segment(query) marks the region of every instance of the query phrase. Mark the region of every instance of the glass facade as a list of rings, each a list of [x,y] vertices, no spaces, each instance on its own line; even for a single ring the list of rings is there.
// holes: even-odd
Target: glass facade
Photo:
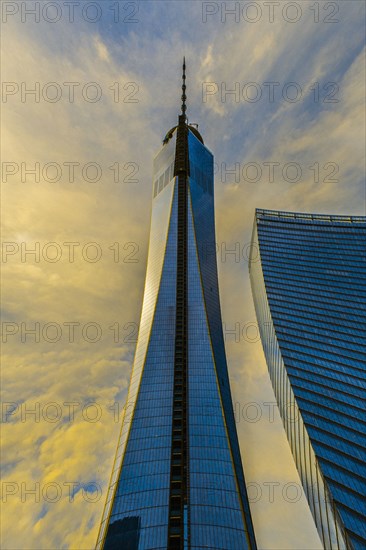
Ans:
[[[325,549],[349,549],[360,550],[366,548],[366,470],[365,459],[366,437],[365,393],[366,348],[366,217],[331,216],[257,210],[253,230],[250,264],[250,277],[261,338],[270,376],[286,432],[306,495]]]
[[[191,132],[188,137],[190,166],[188,222],[188,395],[189,413],[189,488],[191,548],[234,549],[244,549],[249,547],[245,517],[247,501],[238,445],[232,407],[225,355],[218,289],[217,268],[215,250],[214,204],[213,195],[213,157]]]
[[[197,131],[188,126],[184,117],[180,117],[179,126],[171,131],[154,163],[152,216],[147,270],[139,334],[122,428],[97,544],[97,549],[114,550],[158,550],[169,549],[255,550],[256,546],[248,502],[233,411],[222,330],[216,259],[213,180],[213,156],[203,144]]]
[[[148,261],[140,326],[133,368],[117,451],[101,526],[97,548],[113,549],[166,548],[169,492],[171,432],[172,421],[171,408],[174,356],[174,329],[176,294],[177,215],[177,201],[174,176],[155,199],[152,214]],[[155,161],[156,170],[154,176],[165,172],[162,159],[171,162],[170,158],[174,153],[174,139]],[[108,536],[104,541],[108,527]]]

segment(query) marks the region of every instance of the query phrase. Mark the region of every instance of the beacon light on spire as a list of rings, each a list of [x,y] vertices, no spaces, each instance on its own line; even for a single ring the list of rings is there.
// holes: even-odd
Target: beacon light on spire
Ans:
[[[215,222],[213,180],[213,157],[196,128],[186,123],[185,60],[183,64],[182,109],[178,124],[167,133],[163,146],[154,161],[153,194],[150,239],[144,297],[137,346],[121,431],[97,544],[99,550],[196,550],[204,548],[219,550],[255,550],[256,546],[235,424],[223,337],[215,249]]]

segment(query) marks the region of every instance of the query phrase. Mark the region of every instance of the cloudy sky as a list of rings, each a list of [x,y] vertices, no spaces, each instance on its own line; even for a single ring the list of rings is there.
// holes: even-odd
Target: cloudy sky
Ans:
[[[256,324],[248,274],[247,250],[256,207],[308,212],[365,215],[364,134],[364,37],[365,5],[362,1],[316,2],[184,2],[147,0],[139,2],[59,2],[2,2],[2,113],[3,285],[2,310],[3,332],[3,397],[2,430],[3,481],[1,546],[5,549],[90,549],[94,546],[109,479],[131,369],[142,302],[150,219],[152,163],[166,131],[176,123],[180,99],[181,55],[187,58],[188,112],[190,122],[196,122],[216,161],[215,187],[219,275],[224,328],[237,333],[225,337],[241,448],[259,549],[266,550],[313,550],[321,548],[291,457],[286,437],[276,408]]]

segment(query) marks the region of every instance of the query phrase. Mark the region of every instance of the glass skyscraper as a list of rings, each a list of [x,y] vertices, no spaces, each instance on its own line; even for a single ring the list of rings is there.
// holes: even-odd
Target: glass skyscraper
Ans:
[[[365,449],[366,445],[365,384],[366,358],[366,217],[302,214],[257,209],[254,222],[250,263],[250,276],[259,329],[270,376],[286,432],[303,486],[320,536],[326,549],[349,549],[360,550],[366,548],[366,484]]]
[[[119,442],[97,544],[97,549],[114,550],[148,550],[181,549],[243,550],[256,548],[234,418],[222,329],[216,260],[213,173],[213,157],[195,126],[188,124],[186,115],[185,66],[183,76],[182,112],[178,124],[167,133],[161,150],[154,161],[153,198],[149,251],[142,312],[135,357]]]

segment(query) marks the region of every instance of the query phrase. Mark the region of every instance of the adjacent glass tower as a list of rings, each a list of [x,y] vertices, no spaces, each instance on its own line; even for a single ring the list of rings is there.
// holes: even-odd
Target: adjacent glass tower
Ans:
[[[366,548],[366,469],[365,460],[366,436],[365,393],[366,363],[366,217],[331,216],[257,210],[253,230],[250,266],[250,276],[255,306],[264,350],[273,387],[295,461],[321,538],[326,549],[349,549],[360,550]]]
[[[213,156],[205,146],[197,128],[188,124],[186,116],[185,69],[183,64],[182,111],[178,125],[169,131],[154,162],[153,199],[150,240],[141,322],[123,423],[97,544],[97,549],[114,550],[144,550],[187,549],[243,550],[256,548],[234,418],[223,338],[216,262],[213,175]]]

